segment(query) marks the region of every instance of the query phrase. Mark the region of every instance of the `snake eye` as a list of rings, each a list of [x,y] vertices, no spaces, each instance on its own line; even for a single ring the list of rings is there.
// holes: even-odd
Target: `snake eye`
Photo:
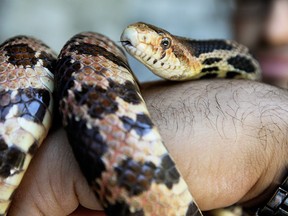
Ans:
[[[161,46],[163,49],[167,49],[171,46],[171,42],[170,38],[164,37],[161,42]]]

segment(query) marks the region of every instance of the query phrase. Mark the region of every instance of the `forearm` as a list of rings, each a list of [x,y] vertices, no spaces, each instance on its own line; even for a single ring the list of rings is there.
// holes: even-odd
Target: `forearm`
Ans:
[[[288,106],[288,92],[279,88],[245,80],[206,80],[181,83],[175,83],[167,82],[147,84],[143,86],[143,94],[155,124],[157,125],[168,148],[171,152],[185,177],[189,183],[192,192],[202,208],[211,208],[211,201],[218,207],[217,203],[233,203],[240,200],[244,202],[258,196],[267,188],[281,179],[287,166]],[[215,200],[207,200],[207,196],[203,193],[210,193]],[[206,175],[206,179],[198,178]],[[227,196],[220,196],[225,192]],[[214,158],[223,158],[218,161]]]

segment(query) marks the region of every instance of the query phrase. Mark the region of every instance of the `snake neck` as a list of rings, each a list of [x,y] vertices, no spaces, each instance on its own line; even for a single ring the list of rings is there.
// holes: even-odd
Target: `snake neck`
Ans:
[[[253,57],[249,51],[248,48],[234,41],[226,40],[193,40],[174,36],[176,37],[178,42],[175,44],[181,44],[183,56],[176,54],[180,52],[176,48],[174,53],[185,64],[187,69],[184,73],[185,75],[185,79],[214,78],[243,78],[247,79],[256,80],[260,79],[260,74],[261,70],[259,64]]]

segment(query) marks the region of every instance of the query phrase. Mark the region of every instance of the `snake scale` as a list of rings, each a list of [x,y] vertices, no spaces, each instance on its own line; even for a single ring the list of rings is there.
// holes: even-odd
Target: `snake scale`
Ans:
[[[57,58],[51,49],[35,38],[24,36],[16,36],[2,43],[0,47],[0,112],[1,116],[0,129],[0,215],[6,215],[14,192],[20,182],[31,159],[47,135],[52,122],[53,110],[53,92],[71,147],[83,173],[107,215],[161,216],[165,215],[194,216],[202,215],[171,156],[165,147],[157,129],[151,119],[140,92],[138,84],[129,66],[124,52],[112,40],[101,34],[90,32],[84,32],[74,36],[65,44]],[[199,41],[175,36],[164,30],[145,23],[135,23],[126,28],[121,37],[121,42],[127,52],[143,63],[157,75],[170,80],[184,80],[206,78],[242,78],[256,80],[260,75],[259,65],[249,53],[247,48],[235,42],[226,40],[213,40]]]

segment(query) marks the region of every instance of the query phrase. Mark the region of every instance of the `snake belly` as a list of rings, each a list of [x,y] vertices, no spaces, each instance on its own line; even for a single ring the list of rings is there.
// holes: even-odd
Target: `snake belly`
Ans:
[[[25,36],[16,36],[6,41],[0,45],[0,142],[0,215],[6,215],[14,192],[18,186],[34,154],[46,136],[51,125],[53,101],[52,97],[54,76],[51,72],[53,63],[55,63],[56,57],[54,53],[44,44],[40,41],[34,38]]]
[[[155,126],[151,120],[144,101],[140,93],[138,86],[122,50],[113,42],[105,36],[90,32],[85,32],[74,36],[66,44],[59,55],[55,77],[57,81],[57,91],[60,98],[59,107],[72,149],[81,169],[103,207],[107,215],[128,216],[137,215],[166,216],[187,215],[191,216],[202,215],[195,203],[184,180],[177,169],[173,160],[167,151]]]

